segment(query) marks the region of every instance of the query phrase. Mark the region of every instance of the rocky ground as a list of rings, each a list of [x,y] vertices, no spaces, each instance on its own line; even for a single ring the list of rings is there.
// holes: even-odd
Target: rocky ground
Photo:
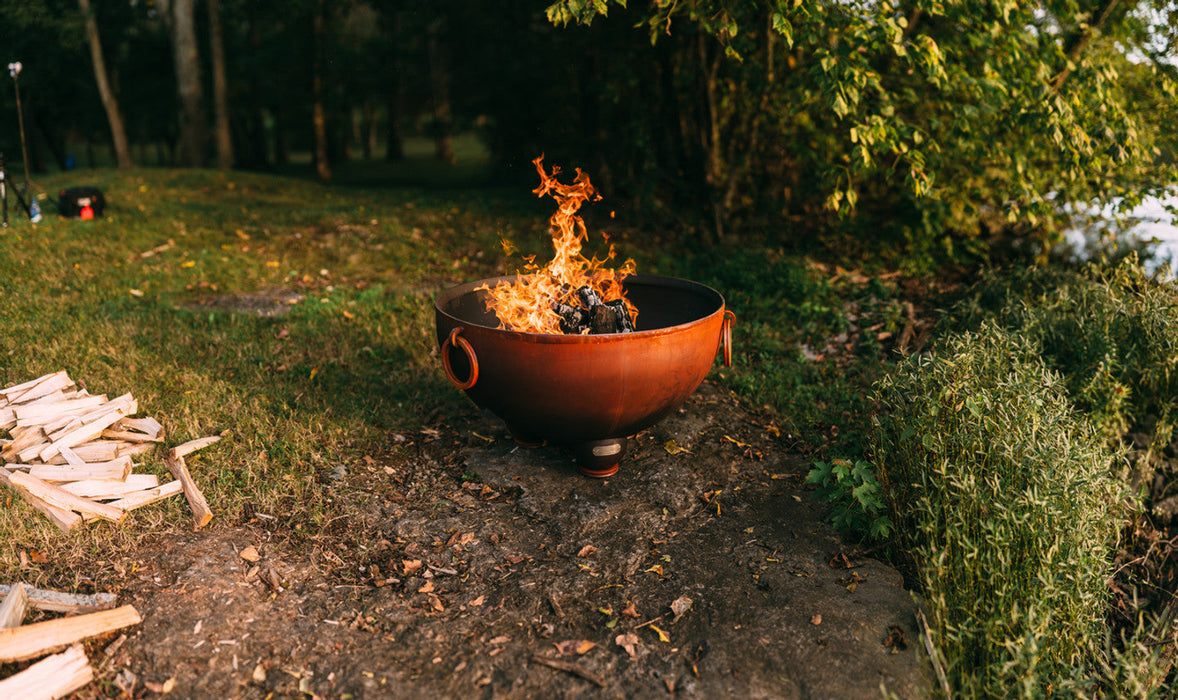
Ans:
[[[413,439],[416,460],[392,462],[372,458],[363,473],[337,473],[334,489],[357,504],[325,534],[296,539],[262,516],[243,527],[213,526],[202,531],[143,540],[119,600],[139,609],[145,622],[93,654],[102,678],[82,695],[101,697],[264,698],[278,697],[601,698],[671,697],[820,698],[925,697],[933,681],[914,618],[916,606],[895,570],[839,539],[802,483],[808,468],[767,416],[749,408],[723,389],[706,382],[678,412],[635,439],[618,475],[603,481],[582,477],[565,449],[517,447],[497,420],[472,410]]]

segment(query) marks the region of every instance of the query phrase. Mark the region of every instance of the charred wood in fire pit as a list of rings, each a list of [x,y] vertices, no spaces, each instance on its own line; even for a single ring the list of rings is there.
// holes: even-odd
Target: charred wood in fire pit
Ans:
[[[616,314],[612,308],[603,304],[591,307],[589,315],[590,319],[590,333],[595,334],[600,334],[613,333],[617,332],[617,318]]]
[[[584,316],[581,310],[577,307],[557,302],[553,304],[553,309],[561,319],[560,326],[561,331],[566,334],[577,334],[581,333],[584,327]]]
[[[627,308],[625,301],[621,299],[610,301],[604,304],[613,310],[616,316],[616,320],[615,325],[617,329],[613,332],[628,333],[633,331],[633,321]]]
[[[588,286],[577,289],[577,296],[583,303],[582,307],[558,302],[553,303],[552,309],[560,318],[560,331],[566,334],[593,334],[626,333],[634,331],[633,322],[624,300],[619,299],[603,303],[595,290]]]
[[[603,303],[595,291],[591,287],[586,285],[579,288],[577,292],[584,308],[591,309]]]

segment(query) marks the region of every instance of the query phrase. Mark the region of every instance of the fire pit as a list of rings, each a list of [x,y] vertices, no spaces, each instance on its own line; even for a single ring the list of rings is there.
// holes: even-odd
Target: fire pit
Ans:
[[[703,382],[720,350],[726,367],[731,365],[731,327],[734,317],[717,291],[701,284],[676,278],[631,274],[623,282],[627,296],[640,311],[633,332],[573,335],[510,331],[499,328],[499,320],[487,307],[488,288],[515,276],[470,282],[441,292],[435,301],[437,337],[444,370],[449,380],[480,406],[502,418],[518,443],[532,445],[550,442],[572,446],[583,474],[603,478],[616,473],[629,437],[650,426],[680,405]]]

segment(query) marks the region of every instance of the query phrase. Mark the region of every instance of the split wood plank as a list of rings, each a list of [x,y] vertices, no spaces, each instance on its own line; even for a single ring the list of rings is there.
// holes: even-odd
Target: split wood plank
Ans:
[[[0,606],[0,629],[4,629],[16,627],[22,625],[28,604],[28,595],[26,585],[18,582],[5,597],[3,602]]]
[[[115,606],[117,596],[112,593],[76,594],[25,586],[29,604],[36,609],[44,611],[61,612],[73,614],[79,614],[111,609]],[[0,598],[7,598],[15,587],[0,583]]]
[[[191,453],[209,446],[221,440],[221,436],[208,436],[186,442],[170,449],[170,453],[179,458],[181,458]]]
[[[208,524],[213,519],[213,514],[203,494],[193,480],[182,455],[177,454],[174,447],[165,458],[165,464],[176,480],[181,483],[183,491],[193,513],[195,525],[198,529]]]
[[[158,487],[126,494],[123,498],[108,503],[113,507],[128,511],[174,496],[183,492],[183,486],[181,481],[175,480]],[[210,512],[209,518],[213,517]]]
[[[164,428],[158,421],[151,417],[133,418],[128,417],[121,420],[116,426],[116,428],[125,428],[138,431],[146,434],[154,438],[164,438]]]
[[[89,515],[117,523],[122,521],[125,516],[125,512],[101,503],[80,497],[28,474],[21,472],[15,472],[8,475],[8,481],[21,489],[58,508],[78,512],[84,516]]]
[[[120,457],[120,447],[123,443],[99,440],[80,444],[70,448],[75,454],[88,463],[112,461]],[[60,453],[45,462],[51,464],[67,464],[65,459]]]
[[[125,481],[132,472],[133,464],[129,455],[107,462],[58,465],[28,465],[28,474],[47,482],[67,482],[87,480],[120,480]],[[8,464],[10,469],[14,466],[24,466]]]
[[[13,441],[0,451],[0,457],[9,461],[17,461],[22,453],[27,449],[47,443],[48,439],[43,430],[37,426],[24,429],[15,429],[11,431]]]
[[[53,441],[38,454],[43,461],[59,453],[61,446],[70,447],[91,440],[101,435],[102,431],[124,416],[137,410],[137,406],[133,403],[128,406],[119,406],[107,409],[92,420],[76,428],[66,428],[49,437]]]
[[[101,437],[104,438],[125,441],[133,443],[154,443],[163,442],[162,438],[153,437],[143,433],[131,431],[123,431],[110,429],[102,430]]]
[[[118,454],[120,457],[125,456],[137,456],[154,450],[156,443],[134,443],[118,442]]]
[[[0,663],[9,663],[32,659],[69,646],[88,638],[101,635],[140,623],[141,617],[133,606],[125,605],[115,609],[75,616],[59,618],[0,631]]]
[[[21,385],[0,390],[0,395],[4,396],[9,404],[20,404],[50,394],[68,387],[73,386],[74,382],[69,378],[66,371],[62,370]]]
[[[98,500],[120,498],[132,493],[159,487],[158,477],[153,474],[129,474],[125,480],[109,479],[95,479],[76,481],[61,484],[60,488],[81,497],[89,498]]]
[[[76,454],[73,450],[68,447],[61,447],[59,452],[69,465],[76,466],[86,464],[86,462]]]
[[[0,480],[18,493],[32,506],[43,513],[47,517],[61,530],[68,533],[73,527],[82,522],[82,517],[68,510],[62,509],[51,504],[12,483],[12,476],[7,469],[0,469]]]
[[[68,415],[82,414],[108,403],[107,395],[86,395],[75,398],[64,397],[61,401],[51,402],[36,401],[29,404],[18,406],[13,409],[18,426],[41,425],[54,419]]]
[[[81,645],[74,644],[65,651],[47,657],[16,674],[0,681],[0,697],[28,700],[54,700],[65,697],[91,683],[94,677],[92,668]]]

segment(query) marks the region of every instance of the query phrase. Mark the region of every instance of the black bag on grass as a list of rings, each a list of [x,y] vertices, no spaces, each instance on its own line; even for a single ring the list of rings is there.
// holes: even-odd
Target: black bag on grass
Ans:
[[[93,187],[76,187],[61,190],[58,203],[60,216],[71,218],[82,218],[87,219],[101,217],[105,209],[105,199],[101,190]]]

